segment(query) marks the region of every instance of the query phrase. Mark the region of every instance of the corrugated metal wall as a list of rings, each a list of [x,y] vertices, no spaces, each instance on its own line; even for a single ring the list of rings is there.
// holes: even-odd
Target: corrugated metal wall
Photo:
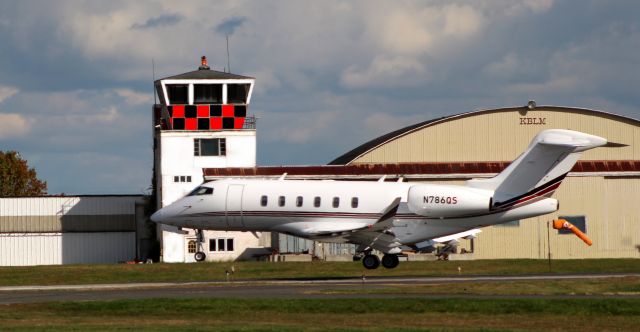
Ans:
[[[73,215],[131,215],[135,213],[135,203],[141,200],[143,196],[84,196],[62,197],[46,196],[48,197],[34,197],[4,198],[0,199],[0,216],[50,216]]]
[[[50,233],[28,234],[0,234],[0,266],[18,266],[94,263],[114,263],[135,259],[135,232],[111,232],[109,233]]]
[[[585,152],[582,160],[640,160],[640,128],[633,121],[587,110],[582,111],[540,107],[524,114],[517,110],[506,111],[500,110],[479,112],[456,118],[414,132],[387,143],[367,153],[353,161],[353,163],[439,162],[484,161],[509,161],[515,159],[527,146],[533,137],[542,130],[556,128],[576,130],[608,138],[611,141],[628,144],[628,147],[613,149],[597,149]],[[520,125],[521,118],[544,119],[544,125]]]
[[[591,258],[624,257],[635,258],[640,257],[638,246],[640,246],[640,207],[638,193],[640,193],[640,178],[568,177],[555,195],[561,203],[559,212],[544,216],[522,220],[519,227],[489,227],[484,229],[475,242],[476,258],[547,258],[548,247],[549,243],[553,258]],[[589,247],[572,234],[559,234],[557,230],[549,229],[548,222],[561,216],[586,216],[586,234],[594,241],[593,246]]]
[[[135,207],[136,202],[142,202],[142,196],[107,196],[93,197],[77,196],[75,197],[58,197],[4,198],[0,199],[0,233],[29,233],[52,232],[127,232],[136,230]]]
[[[136,227],[136,222],[135,215],[132,214],[124,215],[71,215],[49,216],[0,216],[0,233],[27,233],[50,232],[88,232],[111,231],[115,232],[130,231],[135,231]]]
[[[25,265],[95,263],[114,263],[134,259],[136,255],[136,203],[141,204],[144,200],[142,196],[76,196],[66,197],[0,198],[0,265]]]

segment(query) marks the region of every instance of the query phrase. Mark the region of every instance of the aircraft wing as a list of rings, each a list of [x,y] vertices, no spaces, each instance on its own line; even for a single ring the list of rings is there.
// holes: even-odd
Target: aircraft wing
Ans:
[[[402,245],[391,232],[387,231],[393,226],[393,220],[397,212],[401,199],[399,196],[391,202],[391,204],[383,210],[379,219],[373,224],[369,226],[352,230],[346,232],[326,234],[319,234],[313,237],[315,239],[321,239],[328,242],[347,243],[353,243],[358,245],[365,249],[375,249],[386,253],[397,247]]]
[[[431,241],[438,243],[443,243],[448,242],[452,240],[456,240],[462,238],[470,238],[474,237],[479,233],[483,231],[479,229],[472,229],[470,230],[450,235],[432,239]]]

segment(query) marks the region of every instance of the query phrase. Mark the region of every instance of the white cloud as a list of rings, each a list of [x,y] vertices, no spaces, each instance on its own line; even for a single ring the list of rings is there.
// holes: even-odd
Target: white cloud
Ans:
[[[30,122],[26,118],[19,114],[11,113],[0,113],[0,139],[14,138],[23,136],[30,131]]]
[[[426,25],[432,12],[428,11],[418,12],[399,8],[388,14],[384,20],[376,21],[374,26],[379,28],[374,28],[374,38],[378,39],[383,49],[396,54],[416,54],[423,53],[429,50],[432,45],[434,37],[432,33]]]
[[[0,35],[7,61],[1,63],[3,84],[16,81],[16,88],[0,88],[1,109],[24,121],[22,131],[2,123],[2,135],[28,133],[19,142],[25,150],[85,151],[118,155],[126,153],[143,160],[134,172],[148,174],[152,158],[148,148],[151,94],[151,58],[155,59],[157,77],[165,77],[196,69],[200,55],[207,55],[213,68],[220,70],[227,65],[224,35],[215,28],[237,17],[242,18],[230,41],[231,65],[235,73],[257,77],[255,92],[249,114],[263,113],[258,125],[259,164],[327,160],[367,140],[409,124],[472,109],[524,104],[528,98],[547,103],[607,108],[636,116],[638,110],[637,88],[640,75],[638,24],[631,13],[638,8],[600,3],[577,6],[555,6],[551,0],[403,1],[249,2],[227,1],[210,2],[186,1],[177,6],[168,1],[70,1],[54,2],[20,1],[0,15]],[[89,164],[86,170],[73,168],[96,180],[96,173],[106,173],[102,185],[110,185],[108,177],[132,166],[116,162],[97,171]],[[69,178],[60,178],[61,187],[83,187]],[[46,143],[30,131],[49,138]],[[60,168],[70,161],[61,157]],[[42,164],[52,170],[51,163]]]
[[[373,15],[368,17],[368,37],[378,45],[378,52],[383,52],[389,54],[414,55],[428,54],[432,56],[441,54],[451,47],[481,32],[484,25],[484,18],[479,10],[468,5],[422,6],[398,6],[394,5],[383,7]]]
[[[558,77],[554,77],[542,83],[516,83],[506,87],[507,92],[532,95],[565,94],[577,91],[582,83],[575,77],[570,77],[566,76],[564,77],[560,76]]]
[[[112,123],[119,119],[121,116],[118,110],[115,106],[111,106],[103,110],[100,113],[88,118],[88,122],[90,123],[107,124]]]
[[[257,79],[259,81],[254,88],[255,89],[253,93],[260,95],[266,94],[269,90],[276,89],[282,86],[282,83],[275,73],[273,69],[266,68],[262,68],[251,72],[251,73],[246,74]]]
[[[344,120],[339,111],[335,110],[307,112],[303,114],[297,113],[271,113],[267,123],[279,123],[279,126],[272,126],[270,131],[265,134],[265,138],[272,141],[278,141],[295,144],[303,144],[315,139],[336,134],[335,129],[337,124]]]
[[[151,93],[143,93],[130,89],[126,89],[115,89],[114,92],[125,101],[128,105],[149,105],[153,103],[153,98]]]
[[[515,17],[530,14],[530,13],[539,14],[550,10],[554,4],[554,0],[522,0],[518,1],[508,0],[498,1],[494,0],[490,0],[480,3],[486,12],[508,17]]]
[[[354,88],[361,87],[407,86],[414,83],[417,76],[423,80],[428,80],[428,74],[424,65],[415,59],[404,57],[399,57],[377,56],[368,67],[364,69],[360,69],[355,66],[348,67],[341,75],[341,82],[344,86]]]
[[[516,54],[512,53],[508,53],[508,54],[498,61],[490,63],[483,68],[483,71],[490,76],[495,78],[499,78],[510,77],[517,72],[521,65],[520,60]]]
[[[446,6],[441,10],[444,17],[444,33],[448,36],[452,36],[458,38],[465,38],[470,37],[479,32],[483,25],[483,17],[478,11],[470,6],[450,5],[451,6]]]
[[[13,87],[7,86],[0,86],[0,103],[1,103],[5,100],[11,97],[20,91],[19,90],[19,89]]]

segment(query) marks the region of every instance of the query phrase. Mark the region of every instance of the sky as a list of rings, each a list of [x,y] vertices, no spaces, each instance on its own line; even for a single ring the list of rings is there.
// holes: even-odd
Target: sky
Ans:
[[[0,150],[17,150],[37,171],[40,178],[48,182],[49,194],[147,194],[151,183],[152,159],[152,60],[156,79],[196,70],[201,55],[206,55],[213,69],[224,71],[227,64],[225,37],[230,36],[230,72],[257,78],[248,114],[257,114],[257,165],[323,165],[358,145],[393,130],[433,118],[480,109],[525,105],[532,98],[537,104],[585,107],[640,119],[640,1],[509,1],[63,1],[0,1]]]

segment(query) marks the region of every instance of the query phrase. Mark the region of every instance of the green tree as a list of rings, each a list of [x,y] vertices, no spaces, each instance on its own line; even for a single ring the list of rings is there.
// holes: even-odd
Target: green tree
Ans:
[[[36,196],[46,194],[47,186],[46,182],[38,179],[35,169],[29,167],[26,160],[22,159],[20,155],[15,151],[10,151],[6,152],[0,151],[0,197],[17,196]]]

